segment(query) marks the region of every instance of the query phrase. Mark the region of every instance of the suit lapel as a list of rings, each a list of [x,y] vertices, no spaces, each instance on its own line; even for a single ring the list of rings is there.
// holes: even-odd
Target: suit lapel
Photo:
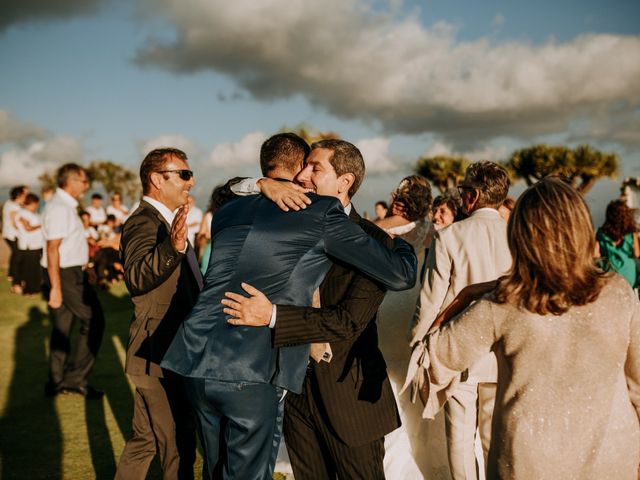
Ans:
[[[140,207],[145,208],[151,212],[165,227],[169,234],[171,229],[170,225],[159,211],[152,205],[144,200],[141,200],[140,205]]]
[[[202,274],[199,268],[194,249],[188,241],[187,251],[185,257],[190,270],[197,284],[200,292],[202,290],[203,282]],[[148,209],[165,227],[169,236],[172,228],[162,214],[152,205],[144,200],[141,200],[140,207]]]

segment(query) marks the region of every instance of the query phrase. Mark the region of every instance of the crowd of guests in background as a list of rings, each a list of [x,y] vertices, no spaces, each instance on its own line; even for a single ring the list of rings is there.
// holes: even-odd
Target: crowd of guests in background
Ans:
[[[41,294],[42,275],[40,265],[44,243],[43,233],[41,229],[41,217],[44,205],[53,196],[55,189],[47,187],[42,190],[42,198],[31,192],[26,185],[11,187],[8,200],[4,203],[2,211],[2,235],[10,249],[9,266],[7,274],[11,282],[11,291],[16,294],[31,295]],[[90,265],[95,273],[97,284],[104,288],[122,279],[123,269],[119,256],[119,248],[122,225],[137,206],[139,201],[130,210],[123,202],[122,196],[118,191],[112,194],[108,205],[104,206],[104,196],[96,192],[91,195],[87,206],[79,210],[89,248]],[[203,222],[203,212],[195,203],[195,199],[191,196],[189,200],[190,207],[188,219],[189,239],[193,246],[201,246],[201,257],[206,249],[206,240],[210,239],[210,234],[206,233],[210,227],[211,214]],[[204,234],[196,241],[199,232]]]
[[[384,437],[385,475],[389,478],[421,478],[427,468],[426,430],[420,428],[421,418],[432,418],[441,407],[445,408],[449,468],[454,479],[513,478],[596,478],[607,473],[618,479],[637,473],[637,412],[640,408],[640,372],[638,291],[640,246],[634,212],[622,199],[609,203],[603,225],[594,233],[588,208],[577,190],[558,177],[547,177],[525,191],[517,200],[507,195],[510,184],[506,170],[493,162],[479,162],[470,166],[461,184],[433,198],[428,180],[416,174],[403,178],[388,200],[376,202],[374,224],[392,237],[399,237],[414,247],[418,267],[418,281],[412,289],[390,293],[371,322],[378,322],[380,345],[402,425]],[[194,183],[184,153],[158,154],[157,164],[177,162],[173,170],[140,170],[146,192],[140,209],[154,211],[164,205],[162,185],[169,182],[188,184],[185,209],[177,197],[157,231],[171,230],[170,244],[158,238],[159,246],[184,255],[186,273],[189,255],[193,252],[203,274],[211,264],[212,220],[217,210],[237,196],[231,188],[240,178],[214,188],[206,212],[198,208],[188,190]],[[8,274],[12,292],[27,295],[39,294],[50,277],[40,267],[46,246],[42,208],[54,191],[43,191],[43,201],[22,184],[13,188],[2,210],[2,234],[11,251]],[[138,207],[126,208],[120,193],[114,193],[105,208],[102,194],[93,193],[88,206],[78,211],[87,244],[90,269],[95,272],[98,285],[107,286],[124,278],[127,269],[119,254],[124,223]],[[46,392],[52,396],[67,388],[97,399],[103,395],[85,383],[95,352],[80,384],[66,384],[52,373]],[[424,409],[401,399],[403,385],[424,401]],[[174,232],[182,221],[189,240],[177,248]],[[83,169],[75,165],[68,177],[90,185]],[[69,187],[68,194],[79,200],[83,192]],[[482,445],[482,456],[474,456],[476,438]],[[407,329],[411,338],[412,357],[408,357]],[[497,367],[500,361],[508,365],[508,375]],[[635,440],[635,457],[625,446]],[[56,199],[66,195],[58,189]],[[132,246],[130,256],[139,254]]]

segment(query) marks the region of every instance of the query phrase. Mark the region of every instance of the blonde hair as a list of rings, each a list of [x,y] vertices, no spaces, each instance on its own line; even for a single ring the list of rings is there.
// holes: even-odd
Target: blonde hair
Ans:
[[[589,209],[578,191],[558,177],[546,177],[526,190],[517,201],[508,224],[508,241],[513,260],[511,271],[502,278],[496,292],[496,302],[501,303],[511,303],[541,315],[561,315],[573,306],[584,305],[596,300],[604,284],[606,273],[596,267],[592,254],[595,246],[595,236]]]

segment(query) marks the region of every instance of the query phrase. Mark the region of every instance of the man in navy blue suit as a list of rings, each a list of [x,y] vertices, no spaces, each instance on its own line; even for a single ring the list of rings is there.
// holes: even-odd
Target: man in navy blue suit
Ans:
[[[231,201],[217,211],[213,221],[212,252],[203,290],[194,308],[179,329],[161,364],[165,368],[185,376],[188,392],[198,417],[202,443],[206,454],[204,476],[211,479],[221,453],[224,458],[223,477],[246,480],[271,478],[270,463],[279,402],[285,389],[301,393],[309,352],[309,345],[273,348],[269,327],[255,328],[228,324],[221,302],[226,291],[240,292],[244,281],[264,292],[273,303],[306,306],[311,305],[313,293],[331,266],[327,254],[350,264],[394,290],[410,288],[414,284],[416,275],[416,259],[411,246],[400,240],[395,240],[393,250],[389,250],[368,235],[346,215],[342,206],[335,198],[310,195],[312,203],[304,210],[286,213],[265,197],[257,195]],[[267,140],[261,148],[260,160],[264,176],[290,182],[302,166],[310,149],[305,141],[293,134],[278,134]],[[344,188],[356,191],[362,180],[363,172],[350,171],[346,160],[346,171],[335,172]],[[357,148],[347,142],[340,142],[331,154],[362,158]],[[313,154],[328,154],[320,149]]]

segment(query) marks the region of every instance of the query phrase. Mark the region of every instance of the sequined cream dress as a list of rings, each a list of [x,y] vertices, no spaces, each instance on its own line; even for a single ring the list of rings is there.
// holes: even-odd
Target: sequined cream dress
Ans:
[[[445,383],[449,376],[466,368],[493,347],[498,358],[499,374],[487,479],[637,479],[640,456],[640,310],[637,297],[622,277],[615,275],[610,278],[595,302],[571,309],[561,316],[541,316],[484,298],[477,302],[461,315],[429,337],[430,372],[437,383]]]

